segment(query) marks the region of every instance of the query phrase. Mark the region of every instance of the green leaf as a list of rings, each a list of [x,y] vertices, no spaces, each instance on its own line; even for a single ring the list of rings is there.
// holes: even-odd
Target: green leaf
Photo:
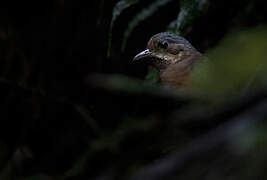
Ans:
[[[82,173],[84,170],[86,166],[88,158],[90,154],[90,149],[87,151],[81,156],[80,157],[77,161],[77,162],[74,163],[73,167],[72,167],[64,173],[63,177],[62,178],[62,179],[66,179],[72,177],[74,177]]]
[[[121,51],[124,51],[129,37],[134,29],[138,24],[154,14],[160,7],[165,5],[171,1],[173,0],[156,0],[156,1],[152,3],[149,7],[145,8],[140,12],[132,19],[128,25],[128,27],[124,34],[123,42],[122,44]]]
[[[149,66],[148,73],[145,78],[145,82],[149,84],[156,84],[159,80],[159,73],[157,69],[151,66]]]
[[[267,41],[266,43],[267,33],[267,27],[259,27],[257,28],[243,32],[237,32],[229,35],[215,48],[207,53],[209,60],[205,63],[195,67],[193,74],[193,80],[195,87],[194,89],[198,90],[202,97],[204,97],[213,101],[229,100],[231,97],[243,95],[250,90],[256,90],[264,85],[267,77],[264,72],[267,66],[266,57]]]
[[[171,28],[173,27],[173,22],[169,25],[169,29],[174,29],[174,31],[178,34],[180,34],[185,29],[193,23],[195,19],[199,17],[201,13],[202,12],[206,10],[208,6],[208,0],[181,0],[180,3],[181,8],[177,18],[176,21],[176,26],[175,28]],[[203,13],[202,14],[203,16]]]
[[[107,55],[109,58],[111,49],[112,35],[112,31],[114,24],[116,20],[123,10],[124,10],[132,5],[136,4],[139,0],[122,0],[118,2],[117,2],[115,6],[114,6],[112,18],[109,28],[109,33],[108,46]]]

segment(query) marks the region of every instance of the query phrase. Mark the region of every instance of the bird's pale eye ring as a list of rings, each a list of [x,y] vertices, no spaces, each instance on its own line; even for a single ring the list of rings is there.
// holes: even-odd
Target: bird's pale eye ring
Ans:
[[[159,41],[158,46],[163,49],[167,49],[168,47],[168,43],[166,42],[160,42]]]

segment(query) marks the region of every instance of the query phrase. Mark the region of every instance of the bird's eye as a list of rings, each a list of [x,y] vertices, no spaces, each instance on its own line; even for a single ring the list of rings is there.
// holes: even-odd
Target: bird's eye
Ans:
[[[161,48],[166,49],[168,48],[168,43],[166,42],[159,42],[158,46]]]

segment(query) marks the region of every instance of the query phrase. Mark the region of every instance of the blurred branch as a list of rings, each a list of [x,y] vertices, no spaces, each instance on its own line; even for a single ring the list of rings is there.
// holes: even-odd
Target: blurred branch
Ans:
[[[233,116],[241,112],[244,112],[252,107],[264,98],[266,98],[267,96],[265,89],[260,90],[256,90],[252,92],[241,95],[231,99],[231,101],[215,106],[204,106],[200,107],[199,104],[195,104],[188,106],[182,108],[178,110],[173,112],[169,119],[180,119],[174,122],[176,127],[195,126],[199,128],[203,128],[208,126],[210,127],[214,127],[218,124],[222,123],[222,121],[226,122]]]
[[[250,109],[246,111],[241,113],[232,119],[228,122],[221,125],[217,128],[200,137],[184,146],[181,150],[168,156],[157,163],[153,165],[148,166],[136,174],[131,180],[140,180],[147,179],[154,180],[169,179],[175,175],[179,170],[183,168],[195,159],[201,158],[205,160],[205,156],[211,153],[215,153],[217,156],[216,149],[225,144],[231,144],[233,139],[242,138],[244,134],[257,124],[261,123],[265,118],[267,114],[266,110],[267,108],[267,99],[265,99]]]
[[[165,98],[173,100],[182,101],[189,101],[193,98],[190,95],[185,92],[181,91],[178,91],[169,87],[162,86],[151,84],[147,84],[146,82],[132,78],[122,75],[113,75],[95,74],[91,74],[88,78],[88,83],[89,87],[94,88],[100,88],[108,90],[108,91],[121,92],[132,94],[143,94],[155,96],[161,98]]]
[[[99,137],[101,134],[101,133],[100,129],[95,120],[91,117],[90,113],[86,107],[82,105],[75,104],[74,107],[76,110],[80,115],[87,123],[90,126],[94,133],[98,135]]]

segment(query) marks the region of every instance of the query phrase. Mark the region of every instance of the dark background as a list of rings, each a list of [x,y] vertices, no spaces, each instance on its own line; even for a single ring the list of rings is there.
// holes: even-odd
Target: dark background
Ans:
[[[200,178],[205,179],[211,171],[215,174],[215,179],[223,179],[227,177],[244,178],[242,163],[249,159],[250,155],[241,156],[230,153],[213,163],[207,163],[225,154],[224,149],[230,150],[224,144],[227,140],[215,133],[220,145],[214,149],[207,144],[217,144],[209,141],[204,148],[186,146],[186,150],[180,150],[183,146],[204,135],[240,114],[248,112],[264,100],[264,93],[254,94],[251,98],[218,108],[213,114],[209,109],[196,105],[192,108],[189,99],[170,95],[166,92],[144,87],[140,84],[148,72],[147,64],[131,64],[132,58],[139,52],[144,49],[149,38],[156,33],[164,31],[172,21],[176,19],[183,4],[178,0],[173,0],[158,8],[155,13],[141,21],[129,36],[125,50],[121,51],[123,35],[132,19],[143,9],[156,1],[151,0],[139,2],[128,7],[116,19],[111,32],[112,37],[109,57],[107,56],[110,26],[113,10],[117,1],[46,0],[48,1],[9,1],[8,8],[3,6],[0,17],[0,128],[0,179],[38,178],[57,179],[127,179],[141,172],[150,172],[143,168],[174,152],[183,151],[192,153],[178,156],[181,157],[195,156],[190,164],[179,165],[176,171],[165,171],[164,167],[160,168],[163,172],[163,177],[188,179]],[[267,22],[266,2],[262,1],[237,0],[233,1],[207,1],[207,8],[200,11],[186,27],[180,29],[180,34],[190,41],[193,46],[203,53],[213,48],[229,33],[256,27]],[[249,173],[256,177],[263,177],[262,164],[256,162],[257,169]],[[141,179],[161,179],[160,175],[154,177],[146,176],[135,177]],[[225,169],[225,159],[231,159],[231,168]],[[175,121],[188,119],[192,120],[177,125]],[[193,4],[201,1],[189,1]],[[207,167],[201,171],[199,167]]]

